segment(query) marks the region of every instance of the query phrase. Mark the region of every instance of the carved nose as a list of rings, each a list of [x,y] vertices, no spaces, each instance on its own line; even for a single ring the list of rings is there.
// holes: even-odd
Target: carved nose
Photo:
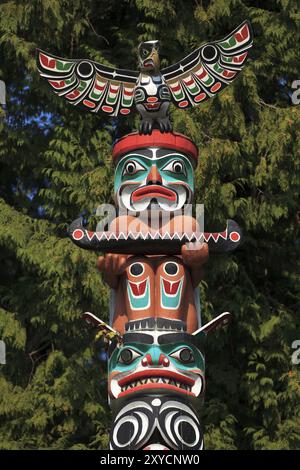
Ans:
[[[159,358],[155,360],[154,361],[151,355],[152,354],[146,354],[146,355],[142,360],[142,366],[146,367],[149,366],[157,366],[167,367],[170,365],[170,361],[169,360],[164,354],[160,354]]]
[[[142,366],[146,367],[149,366],[153,365],[152,357],[151,354],[146,354],[146,355],[142,360]]]
[[[159,365],[163,366],[164,367],[168,367],[170,365],[170,361],[169,360],[164,354],[160,354],[159,361]]]
[[[147,177],[147,184],[160,184],[162,183],[162,179],[160,174],[158,170],[156,165],[152,165],[151,169]]]

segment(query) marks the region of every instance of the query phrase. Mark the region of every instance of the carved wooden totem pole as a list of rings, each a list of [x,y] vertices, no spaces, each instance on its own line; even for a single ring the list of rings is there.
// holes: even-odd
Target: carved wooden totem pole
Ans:
[[[139,46],[140,73],[107,67],[89,60],[67,60],[38,50],[38,69],[57,93],[75,106],[80,106],[95,113],[102,111],[110,115],[129,114],[134,103],[141,116],[140,130],[125,136],[115,143],[112,154],[115,167],[115,182],[114,186],[117,215],[105,230],[92,232],[84,227],[81,219],[74,220],[69,229],[69,236],[77,246],[103,253],[98,260],[98,267],[111,290],[109,325],[87,311],[84,315],[85,320],[101,329],[109,340],[108,391],[110,405],[113,411],[110,442],[111,449],[118,450],[154,449],[199,450],[203,448],[203,434],[199,414],[205,391],[205,370],[204,347],[206,335],[216,328],[229,322],[230,314],[226,312],[202,326],[198,285],[202,277],[202,268],[210,253],[232,251],[241,243],[241,231],[234,221],[228,219],[225,231],[218,233],[205,233],[190,209],[194,194],[194,173],[198,160],[198,150],[190,138],[172,131],[168,109],[170,101],[180,108],[195,106],[215,95],[231,83],[243,67],[252,41],[250,24],[246,21],[223,40],[205,44],[174,65],[160,71],[158,41],[146,41]]]

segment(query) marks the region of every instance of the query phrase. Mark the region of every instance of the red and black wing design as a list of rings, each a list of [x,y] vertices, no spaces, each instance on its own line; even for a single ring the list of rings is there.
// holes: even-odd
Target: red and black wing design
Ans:
[[[95,113],[101,111],[113,116],[120,114],[126,115],[130,113],[133,102],[134,90],[138,75],[138,72],[108,67],[93,61],[88,60],[64,59],[45,52],[41,50],[37,50],[37,62],[40,75],[47,80],[52,89],[60,96],[64,97],[69,103]]]
[[[243,68],[248,54],[248,50],[252,47],[253,42],[250,22],[246,20],[224,39],[206,44],[197,49],[179,62],[162,70],[161,72],[170,90],[172,96],[172,100],[177,107],[185,108],[196,106],[214,96],[221,91],[232,82]]]

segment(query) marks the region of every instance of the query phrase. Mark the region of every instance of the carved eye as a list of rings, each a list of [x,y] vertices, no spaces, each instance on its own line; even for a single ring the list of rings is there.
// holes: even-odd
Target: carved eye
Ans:
[[[134,276],[139,276],[144,273],[144,267],[142,263],[135,263],[131,265],[129,269],[131,275]]]
[[[149,53],[147,49],[143,49],[142,52],[142,54],[145,58],[148,54]]]
[[[166,165],[163,169],[164,170],[172,172],[176,174],[182,174],[186,175],[186,169],[184,164],[179,160],[174,160]]]
[[[140,171],[145,170],[145,169],[142,165],[137,162],[133,161],[128,161],[125,166],[123,171],[123,175],[133,175]]]
[[[118,361],[119,363],[127,365],[131,363],[137,358],[141,356],[141,354],[132,349],[128,348],[124,348],[120,353]]]
[[[164,269],[165,273],[172,276],[177,274],[179,270],[178,264],[174,262],[168,262],[164,265]]]
[[[206,45],[201,49],[201,54],[203,59],[208,62],[212,62],[217,61],[217,60],[219,53],[218,49],[214,46],[210,44]]]
[[[185,347],[178,350],[171,354],[169,355],[172,357],[185,364],[187,364],[193,362],[194,362],[195,359],[193,353],[189,348]]]

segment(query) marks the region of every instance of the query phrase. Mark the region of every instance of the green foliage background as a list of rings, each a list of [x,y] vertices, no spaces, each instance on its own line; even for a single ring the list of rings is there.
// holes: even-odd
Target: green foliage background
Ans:
[[[300,366],[291,365],[292,341],[300,339],[299,304],[299,228],[300,106],[293,106],[288,95],[293,80],[300,79],[300,10],[298,0],[243,1],[239,0],[100,0],[25,0],[2,2],[0,6],[0,77],[8,86],[7,111],[0,118],[0,336],[7,343],[7,364],[0,367],[0,449],[95,449],[107,447],[110,418],[106,398],[106,366],[98,360],[99,345],[94,347],[93,336],[84,327],[81,314],[88,309],[105,320],[108,316],[108,292],[96,270],[96,254],[82,251],[66,238],[66,225],[81,214],[91,215],[99,203],[112,201],[113,170],[110,157],[113,139],[137,126],[137,117],[112,122],[105,116],[90,116],[68,106],[51,92],[38,76],[35,64],[36,46],[63,57],[86,58],[127,68],[136,68],[136,47],[141,40],[161,39],[164,66],[174,62],[206,41],[222,38],[247,17],[251,19],[254,31],[254,48],[247,66],[235,84],[215,99],[189,112],[173,110],[174,129],[190,136],[200,148],[200,162],[196,177],[197,201],[205,204],[207,229],[223,228],[226,218],[236,219],[245,230],[245,245],[235,255],[211,258],[201,288],[205,321],[228,309],[234,314],[234,321],[229,328],[214,335],[207,343],[207,396],[202,418],[205,425],[206,447],[210,449],[300,449]],[[279,79],[286,79],[286,86],[280,85]]]

